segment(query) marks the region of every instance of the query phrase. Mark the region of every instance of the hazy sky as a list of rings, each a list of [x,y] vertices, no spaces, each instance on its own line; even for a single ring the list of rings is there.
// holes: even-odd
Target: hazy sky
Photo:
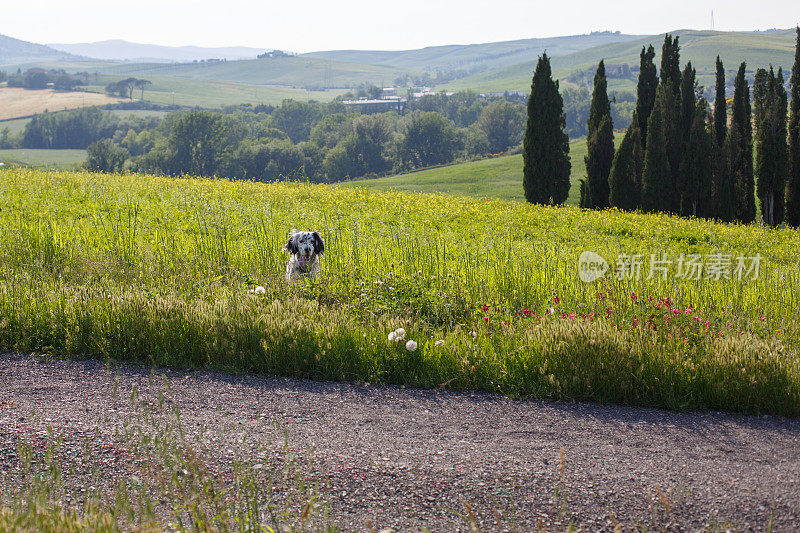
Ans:
[[[232,46],[237,45],[289,50],[299,52],[348,48],[397,50],[444,44],[485,42],[549,36],[579,34],[599,30],[619,30],[624,33],[653,34],[683,28],[708,29],[713,8],[716,30],[747,30],[792,27],[800,22],[800,0],[727,0],[672,0],[667,9],[660,1],[632,0],[611,1],[591,0],[538,2],[521,0],[402,0],[391,2],[356,0],[296,0],[292,1],[198,0],[137,0],[126,2],[107,0],[0,0],[0,33],[36,43],[71,43],[115,39],[166,45]]]

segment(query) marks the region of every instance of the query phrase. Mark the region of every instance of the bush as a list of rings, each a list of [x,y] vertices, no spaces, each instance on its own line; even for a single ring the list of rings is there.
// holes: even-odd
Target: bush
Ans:
[[[88,170],[95,172],[116,172],[122,170],[125,162],[129,155],[127,150],[118,146],[109,139],[105,139],[90,145],[87,149],[87,157],[86,166]]]

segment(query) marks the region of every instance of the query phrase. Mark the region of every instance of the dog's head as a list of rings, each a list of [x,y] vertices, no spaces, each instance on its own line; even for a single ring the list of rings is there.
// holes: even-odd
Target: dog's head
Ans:
[[[323,254],[325,249],[323,240],[317,232],[303,231],[293,231],[284,248],[287,251],[292,255],[296,255],[301,266],[312,262],[315,256]]]

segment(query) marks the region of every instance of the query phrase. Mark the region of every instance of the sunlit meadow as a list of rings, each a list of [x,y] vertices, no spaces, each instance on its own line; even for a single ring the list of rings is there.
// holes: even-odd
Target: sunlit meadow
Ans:
[[[451,196],[382,192],[295,183],[261,183],[40,171],[14,168],[0,171],[0,342],[8,350],[129,360],[158,365],[218,368],[321,379],[494,391],[516,396],[589,400],[684,410],[700,408],[791,415],[800,414],[800,236],[796,230],[720,224],[665,216],[536,207],[517,203]],[[718,255],[761,257],[759,276],[678,279],[675,264],[647,280],[649,255]],[[321,279],[289,287],[283,279],[287,256],[281,249],[291,228],[320,230],[326,242]],[[578,278],[578,259],[582,251],[595,251],[612,263],[606,276],[588,284]],[[613,271],[618,254],[643,254],[642,277],[617,280]]]

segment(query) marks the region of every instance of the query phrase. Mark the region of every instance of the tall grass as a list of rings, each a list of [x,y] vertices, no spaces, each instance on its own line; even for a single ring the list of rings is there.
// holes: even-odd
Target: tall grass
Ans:
[[[550,208],[436,195],[417,195],[290,183],[273,184],[10,169],[0,174],[0,343],[10,349],[135,360],[158,365],[213,367],[315,378],[480,389],[533,397],[575,398],[682,409],[704,408],[794,415],[800,413],[800,277],[797,230],[728,225],[665,216]],[[578,255],[585,250],[599,252],[613,264],[616,254],[708,254],[763,255],[759,279],[679,280],[676,276],[618,280],[611,276],[587,285],[577,277]],[[321,280],[288,287],[282,278],[287,256],[280,251],[290,228],[317,229],[327,239]],[[389,332],[402,325],[420,346],[412,352],[386,339]],[[264,296],[247,293],[255,284],[266,287]]]

